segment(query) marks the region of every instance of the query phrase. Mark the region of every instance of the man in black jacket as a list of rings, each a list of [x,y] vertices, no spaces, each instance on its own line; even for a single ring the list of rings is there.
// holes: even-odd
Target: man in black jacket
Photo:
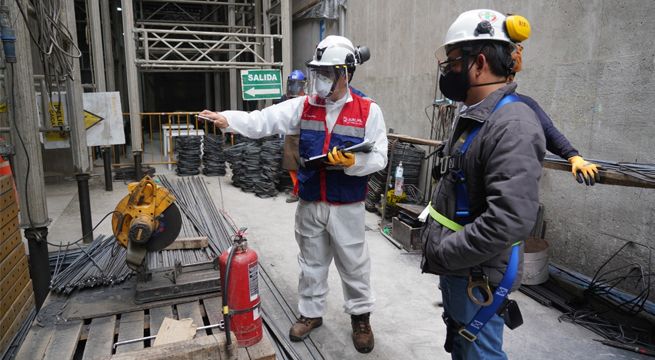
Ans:
[[[443,94],[452,100],[462,102],[467,106],[457,119],[453,133],[444,150],[445,157],[441,159],[441,180],[426,211],[429,215],[422,234],[424,245],[423,271],[439,275],[444,307],[444,317],[448,325],[447,349],[454,359],[507,359],[502,347],[503,319],[496,314],[505,303],[507,294],[520,284],[522,261],[522,241],[526,239],[535,223],[539,204],[539,182],[545,150],[544,134],[535,113],[515,95],[516,84],[506,82],[513,65],[511,56],[514,46],[506,32],[505,15],[491,10],[473,10],[460,15],[447,32],[445,43],[437,51],[441,69],[440,88]]]

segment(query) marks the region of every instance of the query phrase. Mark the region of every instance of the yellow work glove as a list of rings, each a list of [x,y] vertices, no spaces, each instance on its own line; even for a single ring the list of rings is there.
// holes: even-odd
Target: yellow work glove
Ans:
[[[329,164],[335,166],[341,166],[347,168],[355,164],[355,154],[350,152],[343,152],[334,147],[331,152],[328,152],[327,156]]]
[[[571,170],[574,177],[580,184],[584,183],[588,186],[590,185],[592,186],[601,179],[600,178],[597,165],[593,163],[585,161],[581,156],[577,155],[569,158],[568,161],[571,165]]]

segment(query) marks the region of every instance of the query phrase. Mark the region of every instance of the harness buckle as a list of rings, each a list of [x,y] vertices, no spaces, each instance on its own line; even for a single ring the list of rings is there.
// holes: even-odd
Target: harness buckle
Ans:
[[[460,335],[468,341],[470,342],[474,342],[477,338],[477,336],[473,334],[465,328],[462,328],[458,330],[459,335]]]
[[[489,285],[488,278],[486,274],[480,270],[472,270],[469,275],[467,287],[467,293],[469,297],[472,302],[479,306],[485,307],[491,305],[493,302],[493,294]],[[475,296],[474,291],[477,287],[482,295],[483,299],[481,300]]]

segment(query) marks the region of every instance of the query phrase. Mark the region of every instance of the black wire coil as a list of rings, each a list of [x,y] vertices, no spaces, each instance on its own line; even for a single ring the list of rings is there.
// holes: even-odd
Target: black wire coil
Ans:
[[[176,136],[175,150],[177,157],[177,166],[176,173],[180,176],[197,175],[200,173],[201,155],[201,150],[202,136]]]
[[[205,135],[203,139],[203,150],[202,161],[203,167],[202,171],[205,176],[226,176],[226,157],[224,151],[224,137],[218,133],[217,135],[211,134],[209,135]]]

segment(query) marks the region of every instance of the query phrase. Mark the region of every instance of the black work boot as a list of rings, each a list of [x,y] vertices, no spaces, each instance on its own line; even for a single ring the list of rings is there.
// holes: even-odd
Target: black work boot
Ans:
[[[301,315],[297,320],[292,326],[289,332],[289,337],[291,341],[297,342],[301,341],[309,335],[313,329],[322,326],[322,317],[314,318],[309,318]]]
[[[374,336],[369,321],[370,313],[367,313],[359,315],[351,315],[352,335],[353,344],[358,352],[363,353],[368,353],[372,351],[374,347]]]

